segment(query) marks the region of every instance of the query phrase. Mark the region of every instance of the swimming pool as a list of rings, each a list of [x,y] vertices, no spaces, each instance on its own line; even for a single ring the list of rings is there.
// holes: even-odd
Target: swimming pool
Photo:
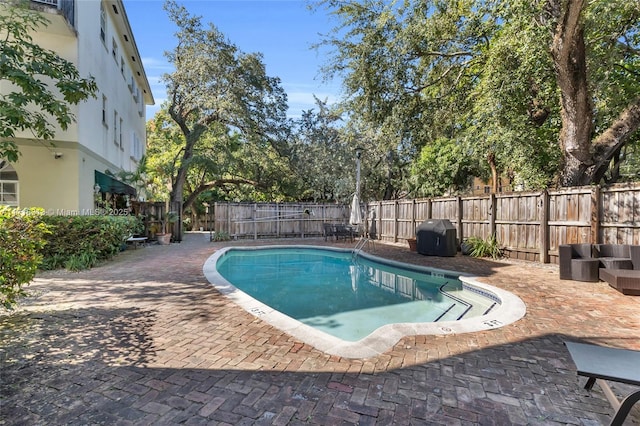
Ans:
[[[453,272],[419,267],[386,260],[364,253],[354,256],[351,250],[324,247],[302,246],[264,246],[221,249],[208,259],[203,268],[206,277],[217,288],[250,312],[284,331],[329,353],[351,357],[371,356],[389,348],[405,335],[416,334],[444,334],[495,328],[513,322],[525,314],[524,304],[514,295]]]

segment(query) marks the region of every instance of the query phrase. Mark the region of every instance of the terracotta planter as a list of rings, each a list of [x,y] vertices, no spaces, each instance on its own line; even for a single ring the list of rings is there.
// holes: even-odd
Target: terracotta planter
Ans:
[[[170,243],[171,238],[172,234],[170,233],[159,233],[161,234],[156,234],[158,243],[161,245],[169,245]]]
[[[408,244],[411,251],[416,252],[417,250],[417,240],[414,238],[409,238],[411,239],[407,239]]]

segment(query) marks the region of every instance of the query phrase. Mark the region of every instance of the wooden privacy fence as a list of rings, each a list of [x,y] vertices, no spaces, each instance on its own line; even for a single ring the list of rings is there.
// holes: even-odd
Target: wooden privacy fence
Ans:
[[[552,191],[493,194],[475,196],[383,201],[376,201],[363,204],[365,228],[369,237],[389,242],[402,242],[415,236],[416,227],[428,219],[448,219],[456,228],[458,241],[471,237],[489,238],[493,233],[510,258],[557,264],[558,246],[562,244],[587,242],[594,243],[640,244],[640,183],[602,188],[597,186],[579,187]],[[348,223],[351,206],[332,204],[290,203],[216,203],[213,208],[213,227],[216,232],[225,232],[233,238],[250,238],[315,237],[323,235],[322,222]]]
[[[415,236],[416,227],[428,219],[449,219],[456,228],[458,241],[472,236],[486,238],[495,234],[499,244],[505,248],[507,254],[512,258],[549,263],[557,263],[558,246],[562,244],[587,242],[594,243],[640,244],[640,184],[628,185],[617,185],[605,188],[595,186],[570,188],[556,191],[526,192],[477,196],[371,202],[367,204],[368,218],[367,229],[379,239],[395,243]]]
[[[235,239],[246,238],[260,239],[258,238],[315,237],[323,235],[322,223],[348,223],[350,212],[350,206],[331,204],[303,203],[215,203],[213,207],[213,225],[215,231],[225,233]]]

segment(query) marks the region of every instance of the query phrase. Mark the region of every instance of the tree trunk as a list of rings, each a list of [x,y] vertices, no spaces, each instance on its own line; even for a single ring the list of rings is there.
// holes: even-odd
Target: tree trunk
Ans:
[[[491,172],[491,193],[495,194],[498,193],[498,175],[497,166],[495,160],[495,153],[489,152],[487,155],[487,160],[489,164]]]
[[[562,129],[560,135],[560,146],[563,152],[563,167],[560,177],[560,185],[565,186],[572,186],[579,185],[590,179],[584,172],[594,163],[591,142],[593,123],[593,111],[588,87],[584,30],[581,20],[581,13],[584,6],[584,0],[567,0],[557,9],[560,13],[551,48],[551,54],[553,59],[557,82],[561,92],[561,111]],[[551,0],[558,6],[559,0]]]
[[[170,195],[170,202],[179,202],[182,207],[181,216],[184,210],[184,187],[187,177],[187,173],[189,169],[189,163],[193,156],[194,147],[206,129],[206,127],[199,123],[195,125],[193,129],[189,129],[184,120],[171,109],[169,111],[171,116],[181,129],[186,141],[182,158],[176,174],[175,179],[172,184],[172,189]]]

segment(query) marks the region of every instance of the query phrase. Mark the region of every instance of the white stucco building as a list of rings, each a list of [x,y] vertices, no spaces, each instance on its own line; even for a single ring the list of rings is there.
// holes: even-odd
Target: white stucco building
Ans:
[[[65,132],[58,128],[52,147],[48,141],[34,140],[31,133],[20,133],[15,140],[22,155],[14,165],[4,161],[0,166],[0,203],[26,207],[41,207],[53,214],[76,213],[88,215],[95,206],[96,193],[101,197],[120,194],[121,202],[134,190],[111,177],[121,171],[134,171],[145,151],[146,131],[146,105],[154,105],[154,100],[151,91],[123,4],[121,0],[31,0],[31,7],[45,15],[52,24],[32,35],[35,42],[74,63],[81,77],[94,77],[98,87],[96,96],[73,107],[76,120]]]

